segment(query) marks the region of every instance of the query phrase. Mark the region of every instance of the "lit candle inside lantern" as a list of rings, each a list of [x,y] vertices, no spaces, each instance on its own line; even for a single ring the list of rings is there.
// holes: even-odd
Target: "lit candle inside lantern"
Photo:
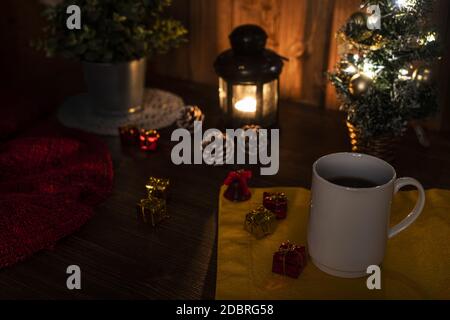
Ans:
[[[255,113],[257,108],[257,102],[255,98],[251,97],[248,97],[244,98],[235,103],[235,108],[240,111],[242,112],[249,113]]]

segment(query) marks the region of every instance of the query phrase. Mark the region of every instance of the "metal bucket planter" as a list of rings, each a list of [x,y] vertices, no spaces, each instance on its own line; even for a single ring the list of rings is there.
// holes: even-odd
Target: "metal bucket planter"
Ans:
[[[95,107],[95,112],[106,117],[123,116],[138,111],[142,108],[145,86],[146,58],[139,59],[128,62],[113,64],[83,62],[85,79],[91,101]]]

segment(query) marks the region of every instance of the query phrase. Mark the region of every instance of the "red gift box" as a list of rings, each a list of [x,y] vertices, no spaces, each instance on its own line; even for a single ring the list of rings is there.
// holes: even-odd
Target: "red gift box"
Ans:
[[[136,126],[132,125],[126,125],[118,128],[120,139],[122,144],[125,145],[137,145],[139,142],[140,131],[139,130]]]
[[[273,256],[273,261],[272,272],[275,273],[288,276],[292,278],[298,278],[301,273],[306,265],[307,259],[306,248],[303,246],[298,246],[289,242],[287,242],[282,244],[277,252]]]
[[[140,149],[143,151],[154,151],[157,149],[160,136],[160,134],[155,130],[141,130],[139,139],[140,143]]]
[[[285,194],[283,193],[276,193],[264,192],[263,197],[263,204],[265,208],[271,211],[276,215],[277,219],[285,219],[287,215],[287,206],[288,200]]]

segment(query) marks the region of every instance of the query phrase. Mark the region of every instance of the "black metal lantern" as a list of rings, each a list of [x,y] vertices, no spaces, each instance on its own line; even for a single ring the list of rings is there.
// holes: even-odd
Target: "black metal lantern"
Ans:
[[[232,48],[220,54],[216,60],[214,66],[219,79],[219,93],[220,105],[226,119],[227,125],[237,128],[250,124],[265,127],[271,127],[277,124],[278,118],[279,79],[283,66],[283,58],[273,51],[266,49],[267,35],[263,29],[255,25],[242,25],[234,30],[229,37]]]

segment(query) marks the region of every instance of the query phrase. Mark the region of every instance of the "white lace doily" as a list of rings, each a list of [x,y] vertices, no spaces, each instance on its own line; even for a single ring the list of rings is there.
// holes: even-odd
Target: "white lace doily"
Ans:
[[[151,129],[161,129],[169,126],[176,122],[180,115],[184,107],[184,102],[180,97],[172,93],[156,89],[151,89],[147,88],[145,92],[143,107],[142,111],[132,114],[117,117],[111,116],[105,117],[94,112],[95,106],[92,105],[87,94],[83,94],[68,98],[60,108],[58,114],[58,119],[67,127],[80,129],[86,131],[102,135],[118,136],[118,127],[129,124],[135,124],[140,127]]]

